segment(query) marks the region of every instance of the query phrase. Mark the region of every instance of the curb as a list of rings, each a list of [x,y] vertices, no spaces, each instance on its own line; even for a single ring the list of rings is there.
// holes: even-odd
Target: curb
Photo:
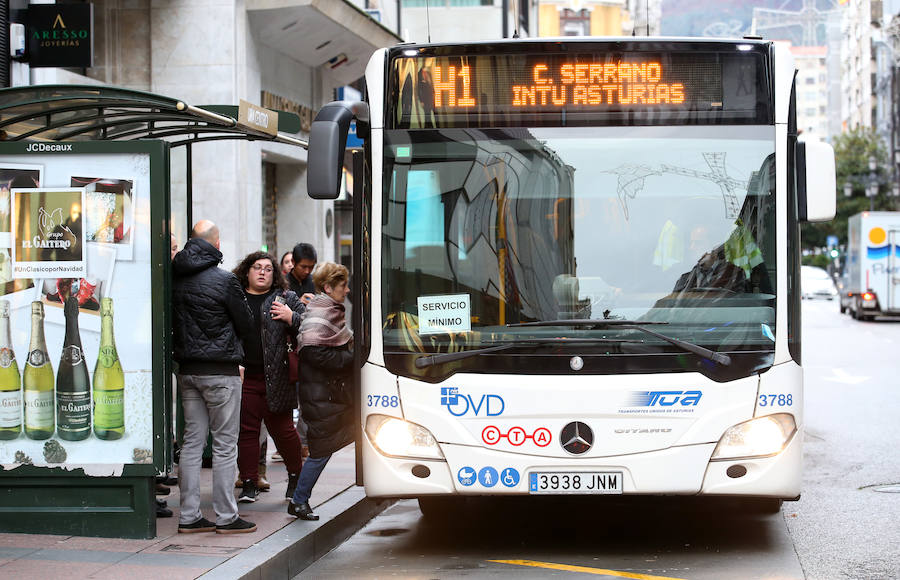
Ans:
[[[394,503],[394,500],[376,500],[367,498],[362,487],[352,486],[316,508],[321,520],[314,522],[298,520],[199,577],[205,580],[251,580],[288,579],[292,578],[354,534],[373,518]]]

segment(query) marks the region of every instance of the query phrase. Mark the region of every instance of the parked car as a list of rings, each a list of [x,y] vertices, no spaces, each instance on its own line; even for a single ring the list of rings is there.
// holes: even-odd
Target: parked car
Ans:
[[[831,277],[826,270],[818,267],[808,266],[801,266],[801,297],[805,299],[824,298],[831,300],[838,296],[838,292]]]

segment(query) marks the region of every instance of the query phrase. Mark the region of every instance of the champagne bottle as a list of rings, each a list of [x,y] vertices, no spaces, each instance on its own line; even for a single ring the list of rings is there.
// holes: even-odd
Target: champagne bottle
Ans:
[[[49,439],[55,430],[54,413],[54,375],[47,351],[43,327],[44,315],[43,303],[36,301],[32,303],[32,325],[30,346],[23,377],[25,407],[24,411],[25,435],[32,439]]]
[[[18,437],[22,428],[22,419],[21,415],[22,407],[21,378],[12,345],[10,327],[10,303],[6,300],[0,300],[0,440],[9,440]]]
[[[113,302],[111,298],[102,298],[100,306],[101,320],[101,329],[100,350],[93,377],[94,427],[94,433],[99,439],[112,440],[121,438],[124,433],[124,375],[116,349],[113,327]]]
[[[64,305],[64,312],[66,323],[66,330],[56,382],[57,430],[60,439],[74,441],[83,440],[89,436],[91,431],[91,393],[87,366],[84,357],[78,325],[79,305],[76,297],[68,297]]]

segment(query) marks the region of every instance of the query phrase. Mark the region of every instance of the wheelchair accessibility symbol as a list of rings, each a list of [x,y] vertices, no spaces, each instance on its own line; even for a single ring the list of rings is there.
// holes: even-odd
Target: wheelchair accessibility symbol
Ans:
[[[517,486],[520,480],[520,475],[518,471],[512,468],[505,468],[500,475],[500,480],[502,484],[506,487],[511,488]]]

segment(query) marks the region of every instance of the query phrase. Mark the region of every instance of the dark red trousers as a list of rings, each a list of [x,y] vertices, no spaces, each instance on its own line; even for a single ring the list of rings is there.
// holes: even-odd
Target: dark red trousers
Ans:
[[[301,445],[298,433],[294,425],[292,412],[274,413],[269,410],[266,399],[265,377],[260,374],[245,374],[242,390],[240,425],[240,432],[238,442],[238,465],[241,478],[256,481],[258,477],[258,468],[260,457],[260,445],[259,441],[261,421],[265,421],[267,429],[284,461],[288,474],[299,474],[301,469]]]

